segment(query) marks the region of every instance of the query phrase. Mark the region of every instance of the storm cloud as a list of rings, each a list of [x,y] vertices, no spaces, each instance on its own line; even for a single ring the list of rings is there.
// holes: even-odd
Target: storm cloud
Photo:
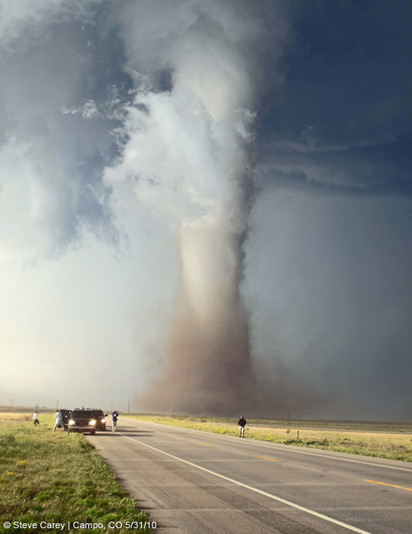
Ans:
[[[0,402],[88,404],[123,407],[136,398],[135,408],[170,410],[229,413],[247,410],[258,415],[394,419],[410,419],[411,339],[409,324],[412,308],[412,143],[410,73],[412,7],[406,2],[309,2],[167,1],[52,0],[8,2],[0,1],[0,286],[3,297],[0,307],[2,368]],[[67,371],[84,377],[69,390],[64,386]],[[96,393],[84,392],[90,374],[96,377]],[[178,383],[183,368],[188,378]]]

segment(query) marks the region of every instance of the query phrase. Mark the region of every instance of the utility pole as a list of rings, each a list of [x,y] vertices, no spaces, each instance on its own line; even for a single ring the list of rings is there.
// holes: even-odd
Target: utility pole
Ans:
[[[130,416],[130,401],[128,401],[128,413]]]

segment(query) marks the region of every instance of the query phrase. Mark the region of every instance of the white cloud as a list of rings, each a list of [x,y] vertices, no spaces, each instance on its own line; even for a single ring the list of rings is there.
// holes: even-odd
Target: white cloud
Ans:
[[[3,46],[7,46],[13,41],[19,38],[23,32],[27,40],[28,35],[38,36],[40,32],[45,31],[47,24],[56,19],[61,20],[79,19],[85,22],[93,20],[90,14],[90,7],[104,0],[19,0],[15,1],[5,0],[0,0],[0,41]]]

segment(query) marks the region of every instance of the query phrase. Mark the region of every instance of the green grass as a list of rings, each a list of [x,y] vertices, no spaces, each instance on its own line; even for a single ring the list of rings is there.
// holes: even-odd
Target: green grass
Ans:
[[[52,433],[53,415],[41,415],[40,426],[33,428],[30,416],[25,416],[29,421],[25,422],[23,416],[14,418],[0,414],[0,532],[46,532],[38,528],[30,530],[15,528],[6,529],[3,525],[4,521],[64,523],[76,521],[107,524],[111,521],[128,521],[145,522],[149,521],[147,514],[138,510],[134,501],[120,485],[105,463],[81,434],[68,434],[60,430]],[[137,531],[124,528],[108,530],[112,533]],[[138,529],[139,532],[151,532],[147,527]],[[75,532],[90,532],[90,529],[79,529]],[[47,532],[62,532],[62,530],[51,529]],[[93,532],[102,532],[101,528]]]
[[[294,422],[261,420],[248,419],[248,424],[246,428],[246,438],[254,439],[293,446],[315,448],[333,451],[412,462],[412,425],[405,425],[385,423],[337,422],[304,421]],[[238,428],[234,419],[184,416],[135,415],[138,419],[175,426],[234,436],[238,436]],[[299,441],[297,438],[299,428]]]

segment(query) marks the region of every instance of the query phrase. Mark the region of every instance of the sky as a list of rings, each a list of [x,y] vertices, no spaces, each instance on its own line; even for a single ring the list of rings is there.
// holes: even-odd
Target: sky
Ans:
[[[399,0],[278,1],[208,0],[49,0],[0,2],[0,405],[81,406],[127,409],[129,401],[133,409],[230,414],[244,412],[264,416],[411,421],[412,271],[412,38],[412,3]]]

